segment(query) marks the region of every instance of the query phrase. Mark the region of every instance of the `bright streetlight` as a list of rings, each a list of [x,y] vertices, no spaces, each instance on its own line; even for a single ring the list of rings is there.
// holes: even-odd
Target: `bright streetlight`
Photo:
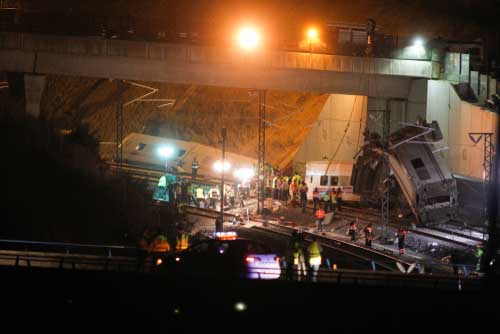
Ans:
[[[311,42],[317,39],[318,37],[318,33],[317,29],[313,28],[309,28],[307,32],[307,36],[309,41]]]
[[[239,31],[238,36],[238,42],[242,48],[248,51],[250,51],[256,48],[260,42],[261,39],[260,34],[255,28],[251,27],[244,27]]]

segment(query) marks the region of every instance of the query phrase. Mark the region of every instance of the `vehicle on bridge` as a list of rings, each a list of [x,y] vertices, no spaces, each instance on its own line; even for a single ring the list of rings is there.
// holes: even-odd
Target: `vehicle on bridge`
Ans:
[[[269,279],[277,279],[281,276],[280,257],[266,246],[260,243],[251,240],[238,237],[235,232],[223,232],[215,234],[212,238],[204,240],[192,245],[188,249],[169,257],[159,266],[161,271],[167,273],[171,273],[175,275],[200,276],[218,278]]]

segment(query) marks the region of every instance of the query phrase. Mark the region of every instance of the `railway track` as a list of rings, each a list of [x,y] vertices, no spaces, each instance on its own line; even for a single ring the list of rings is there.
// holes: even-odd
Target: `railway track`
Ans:
[[[364,247],[359,245],[355,245],[332,237],[327,237],[307,232],[303,232],[305,237],[305,241],[311,241],[314,236],[318,238],[322,245],[329,248],[334,251],[338,252],[362,262],[366,263],[368,269],[373,264],[377,267],[381,268],[385,270],[394,272],[399,271],[396,264],[398,262],[407,267],[412,264],[398,258],[382,252]],[[263,224],[262,226],[255,226],[251,228],[272,233],[286,239],[290,238],[295,228],[274,223],[254,220]],[[185,209],[187,214],[210,218],[214,219],[220,215],[220,211],[189,207]],[[229,213],[223,214],[228,217],[233,217],[236,215]]]
[[[471,236],[446,229],[429,227],[424,230],[417,228],[407,228],[408,231],[416,235],[419,235],[445,242],[453,244],[457,246],[465,247],[470,247],[478,243],[483,243],[484,240]],[[357,217],[364,221],[377,225],[381,225],[381,220],[380,215],[373,210],[367,209],[366,211],[363,209],[344,206],[342,211],[336,211],[335,215],[347,218],[348,219],[354,219]],[[393,223],[389,223],[388,226],[398,230],[401,225]],[[455,237],[465,239],[465,241],[456,240]],[[444,234],[451,236],[451,238],[441,235]]]
[[[425,230],[412,228],[407,228],[409,232],[415,234],[445,242],[465,248],[484,243],[484,240],[462,233],[441,228],[434,228],[430,227]],[[119,164],[115,162],[107,161],[111,170],[136,179],[144,180],[155,186],[159,179],[164,173],[164,171],[157,169],[123,163]],[[380,214],[376,210],[369,208],[358,208],[344,205],[342,211],[336,211],[335,215],[350,219],[354,219],[357,217],[366,222],[371,223],[377,226],[381,224]],[[197,214],[209,218],[217,218],[217,212],[209,209],[202,209],[191,207],[190,209],[192,214],[196,214],[193,210],[198,209]],[[204,178],[200,178],[199,181],[211,185],[218,185],[219,181],[215,179]],[[401,225],[389,222],[388,226],[398,230]],[[184,173],[178,175],[190,178],[190,174]],[[235,216],[230,213],[224,213],[229,217]],[[312,210],[312,205],[307,208]]]
[[[359,245],[352,244],[330,236],[327,237],[313,233],[303,231],[305,241],[312,241],[313,237],[316,237],[323,247],[327,247],[336,252],[338,252],[366,263],[368,267],[372,265],[372,262],[378,267],[382,268],[389,271],[398,272],[399,270],[396,264],[398,262],[408,267],[412,264],[398,258],[376,250],[367,248]],[[278,224],[267,222],[265,225],[253,227],[255,228],[276,234],[285,237],[289,238],[292,234],[295,228]]]

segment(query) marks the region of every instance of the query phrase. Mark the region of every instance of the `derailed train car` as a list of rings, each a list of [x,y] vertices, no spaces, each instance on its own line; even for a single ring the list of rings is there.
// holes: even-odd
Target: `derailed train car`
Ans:
[[[433,153],[435,143],[443,138],[436,121],[430,124],[407,126],[391,134],[385,151],[379,137],[373,135],[363,149],[363,155],[359,157],[353,169],[353,177],[351,181],[355,192],[365,196],[370,195],[379,198],[385,186],[391,178],[397,180],[400,190],[414,214],[418,223],[425,225],[432,225],[449,222],[457,219],[458,209],[458,194],[456,181],[444,162],[438,156]],[[390,168],[390,173],[383,161],[387,161]]]

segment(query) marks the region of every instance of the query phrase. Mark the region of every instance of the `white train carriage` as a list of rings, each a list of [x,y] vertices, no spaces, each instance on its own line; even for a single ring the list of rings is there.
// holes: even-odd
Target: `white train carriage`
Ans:
[[[317,187],[321,197],[326,192],[332,189],[340,187],[343,192],[343,201],[359,201],[360,197],[359,195],[353,193],[353,187],[350,183],[353,165],[354,165],[355,161],[350,161],[346,162],[340,161],[333,161],[328,168],[329,161],[312,161],[306,163],[305,181],[308,188],[308,199],[313,199],[313,190]]]
[[[222,152],[220,149],[205,145],[199,143],[154,136],[137,133],[130,133],[123,141],[123,158],[126,163],[134,164],[149,168],[155,169],[164,170],[166,165],[170,167],[176,167],[178,172],[190,174],[192,162],[195,156],[199,162],[198,175],[208,178],[219,179],[221,173],[214,169],[214,165],[216,161],[220,161],[222,157]],[[234,173],[240,170],[252,170],[257,163],[256,159],[226,151],[225,156],[226,161],[230,163],[231,167],[225,174],[226,181],[233,181],[235,176]]]

